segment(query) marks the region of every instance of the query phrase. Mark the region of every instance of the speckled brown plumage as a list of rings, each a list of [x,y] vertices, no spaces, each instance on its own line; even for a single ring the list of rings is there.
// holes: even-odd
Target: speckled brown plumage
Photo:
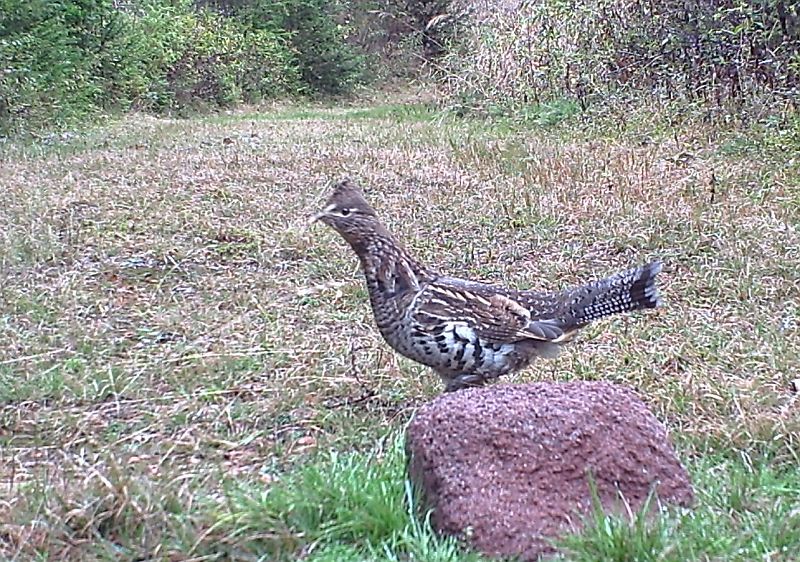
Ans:
[[[548,293],[515,290],[442,275],[414,259],[395,239],[380,221],[375,212],[352,182],[344,181],[336,185],[324,210],[313,218],[332,227],[349,243],[361,262],[377,326],[386,341],[399,353],[434,369],[443,378],[447,390],[480,385],[486,381],[524,368],[538,356],[551,357],[586,324],[609,315],[656,307],[659,303],[654,279],[661,269],[661,262],[653,262],[579,287]]]

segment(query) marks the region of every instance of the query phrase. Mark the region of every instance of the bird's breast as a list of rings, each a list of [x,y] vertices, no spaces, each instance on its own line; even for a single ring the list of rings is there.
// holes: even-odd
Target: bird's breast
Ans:
[[[403,326],[398,326],[397,332],[407,335],[396,349],[403,354],[440,372],[459,373],[478,373],[487,376],[498,376],[505,373],[509,367],[508,360],[513,351],[513,345],[485,341],[479,337],[473,328],[466,321],[448,321],[432,326],[422,326],[412,321]]]

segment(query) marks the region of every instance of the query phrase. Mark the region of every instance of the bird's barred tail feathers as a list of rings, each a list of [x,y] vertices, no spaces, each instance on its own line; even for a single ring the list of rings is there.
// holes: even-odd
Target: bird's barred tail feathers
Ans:
[[[628,270],[590,284],[581,289],[586,290],[585,297],[577,303],[573,311],[575,320],[580,324],[585,324],[610,315],[660,306],[661,302],[655,283],[656,277],[662,268],[662,262],[655,261],[645,265]]]

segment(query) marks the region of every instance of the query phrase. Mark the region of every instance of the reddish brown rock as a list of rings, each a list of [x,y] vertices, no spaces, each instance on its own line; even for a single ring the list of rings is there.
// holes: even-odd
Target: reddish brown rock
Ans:
[[[464,537],[479,551],[492,556],[518,556],[523,560],[534,560],[553,549],[548,540],[580,527],[583,515],[590,513],[591,501],[587,473],[591,473],[606,511],[621,510],[620,493],[633,509],[639,509],[655,485],[659,501],[688,506],[694,498],[687,472],[676,458],[663,427],[633,391],[626,387],[602,382],[575,382],[559,384],[497,385],[480,389],[469,389],[442,395],[419,410],[407,428],[410,475],[432,509],[432,524],[441,533]]]

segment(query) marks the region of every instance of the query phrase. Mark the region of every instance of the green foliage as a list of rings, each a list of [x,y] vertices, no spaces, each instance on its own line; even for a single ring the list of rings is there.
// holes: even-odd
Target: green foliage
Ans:
[[[309,559],[317,561],[379,560],[383,561],[416,560],[428,562],[479,562],[483,558],[464,552],[454,539],[437,537],[429,524],[418,519],[410,486],[406,479],[405,468],[406,459],[402,436],[391,435],[385,451],[381,446],[368,453],[330,453],[283,476],[267,489],[240,487],[230,494],[230,512],[220,520],[220,531],[227,527],[239,537],[255,536],[253,550],[274,559],[296,559],[297,552],[310,546],[315,550]]]
[[[113,0],[71,0],[45,1],[0,0],[0,91],[0,134],[45,128],[59,128],[98,111],[135,109],[184,113],[187,109],[224,107],[239,103],[300,94],[340,94],[348,92],[362,77],[362,60],[356,49],[346,42],[347,28],[336,21],[335,4],[318,0],[253,1],[227,12],[197,9],[191,0],[138,0],[124,9],[115,7]]]
[[[242,532],[258,529],[286,529],[288,536],[301,535],[311,541],[343,541],[374,540],[404,527],[406,515],[403,505],[403,461],[401,453],[383,457],[333,453],[320,462],[304,466],[281,481],[281,485],[271,487],[266,490],[240,490],[233,495],[233,511],[237,528]],[[273,544],[277,552],[281,545]]]
[[[255,30],[266,30],[282,35],[288,42],[294,51],[302,80],[312,93],[334,95],[346,93],[363,77],[363,58],[346,40],[348,30],[346,26],[338,22],[335,16],[344,9],[339,3],[326,0],[254,0],[238,10],[239,16]]]
[[[102,59],[98,55],[104,45],[117,31],[118,16],[110,0],[33,0],[29,2],[18,0],[0,0],[0,119],[0,133],[6,132],[22,122],[30,122],[38,125],[49,121],[58,124],[93,112],[95,102],[101,97],[102,89],[95,78]]]
[[[565,559],[577,562],[601,560],[616,561],[646,561],[683,562],[693,560],[749,560],[783,559],[800,546],[800,515],[796,508],[800,495],[799,473],[795,463],[782,464],[766,455],[753,461],[743,454],[740,458],[707,457],[697,460],[691,468],[697,500],[693,509],[676,512],[664,510],[656,517],[645,507],[627,517],[606,514],[596,507],[583,532],[563,539],[558,543],[568,555]]]
[[[496,124],[513,123],[526,126],[542,128],[552,128],[567,122],[572,118],[580,113],[580,108],[575,101],[567,99],[554,99],[532,104],[498,105],[488,105],[483,108],[485,114],[493,119]],[[458,107],[460,113],[464,108]]]
[[[116,74],[108,83],[108,97],[120,104],[148,110],[182,110],[203,105],[218,107],[230,105],[243,101],[253,102],[298,91],[299,85],[292,52],[277,34],[252,30],[238,20],[207,11],[194,11],[186,0],[170,4],[154,1],[141,5],[138,13],[124,14],[126,32],[111,48],[116,65]]]
[[[252,102],[297,90],[299,86],[291,54],[279,37],[268,32],[251,30],[232,18],[227,18],[205,11],[192,14],[182,35],[188,41],[172,52],[177,55],[171,65],[159,69],[160,84],[171,106],[179,109],[205,102],[211,106],[224,107],[243,101]]]
[[[109,99],[123,106],[129,105],[135,108],[148,110],[168,108],[174,104],[175,92],[170,90],[167,75],[177,65],[191,45],[191,36],[197,23],[186,2],[166,3],[154,1],[142,4],[138,12],[124,14],[125,33],[111,46],[112,53],[109,57],[116,63],[115,72],[106,85]]]
[[[655,505],[653,496],[649,497],[638,511],[630,514],[630,519],[607,514],[603,509],[595,487],[591,486],[593,495],[591,516],[586,518],[584,532],[580,535],[569,536],[562,540],[562,546],[573,554],[572,560],[576,562],[588,562],[596,560],[602,560],[610,562],[624,562],[628,561],[647,562],[662,560],[662,555],[668,544],[668,537],[666,519],[651,520],[652,509]]]

